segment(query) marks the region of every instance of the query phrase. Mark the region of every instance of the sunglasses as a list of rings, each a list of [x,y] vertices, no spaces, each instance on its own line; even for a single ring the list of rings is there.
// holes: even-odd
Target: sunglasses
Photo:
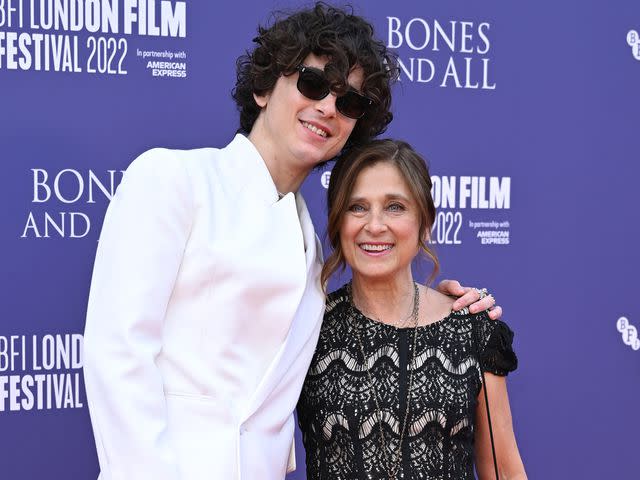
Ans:
[[[297,83],[297,88],[302,95],[312,100],[320,100],[326,97],[331,92],[330,84],[323,71],[319,69],[301,65],[296,68],[299,73]],[[345,94],[341,95],[336,98],[336,109],[343,115],[349,118],[356,119],[362,118],[366,113],[369,107],[373,104],[373,100],[361,94],[354,90],[348,90]]]

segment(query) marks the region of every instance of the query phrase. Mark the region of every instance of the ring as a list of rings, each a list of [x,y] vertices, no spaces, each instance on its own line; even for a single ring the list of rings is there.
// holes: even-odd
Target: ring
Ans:
[[[479,300],[481,300],[487,296],[488,294],[488,292],[486,288],[478,289],[477,288],[475,289],[479,296]]]

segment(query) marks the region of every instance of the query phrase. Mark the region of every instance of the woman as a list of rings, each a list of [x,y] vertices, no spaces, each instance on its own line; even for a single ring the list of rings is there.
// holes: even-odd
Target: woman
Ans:
[[[438,261],[426,244],[435,214],[429,174],[422,158],[407,143],[383,139],[354,150],[349,156],[338,161],[332,173],[328,194],[328,236],[333,249],[321,273],[324,282],[333,272],[347,264],[352,268],[352,281],[330,295],[319,340],[298,404],[298,416],[307,454],[308,479],[473,479],[474,459],[480,478],[495,478],[493,456],[483,389],[487,392],[499,475],[513,480],[526,478],[513,432],[505,379],[508,372],[516,369],[517,361],[511,347],[512,333],[504,323],[491,321],[486,312],[452,311],[453,299],[414,281],[410,264],[422,250],[434,263],[433,279],[438,270]]]

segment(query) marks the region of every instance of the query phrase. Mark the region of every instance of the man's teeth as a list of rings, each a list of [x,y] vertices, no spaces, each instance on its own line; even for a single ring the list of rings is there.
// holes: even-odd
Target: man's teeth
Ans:
[[[365,244],[361,244],[360,246],[363,250],[368,251],[375,251],[377,252],[391,249],[393,245],[379,245]]]
[[[325,131],[310,124],[306,122],[302,122],[303,126],[315,133],[324,137],[327,137],[328,133]]]

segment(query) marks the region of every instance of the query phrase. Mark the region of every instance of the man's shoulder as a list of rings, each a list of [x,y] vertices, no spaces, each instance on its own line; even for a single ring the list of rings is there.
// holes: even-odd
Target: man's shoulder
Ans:
[[[185,150],[160,147],[155,147],[145,151],[135,158],[126,171],[147,170],[156,171],[180,169],[183,164],[196,165],[208,162],[217,156],[220,149],[208,147]]]

